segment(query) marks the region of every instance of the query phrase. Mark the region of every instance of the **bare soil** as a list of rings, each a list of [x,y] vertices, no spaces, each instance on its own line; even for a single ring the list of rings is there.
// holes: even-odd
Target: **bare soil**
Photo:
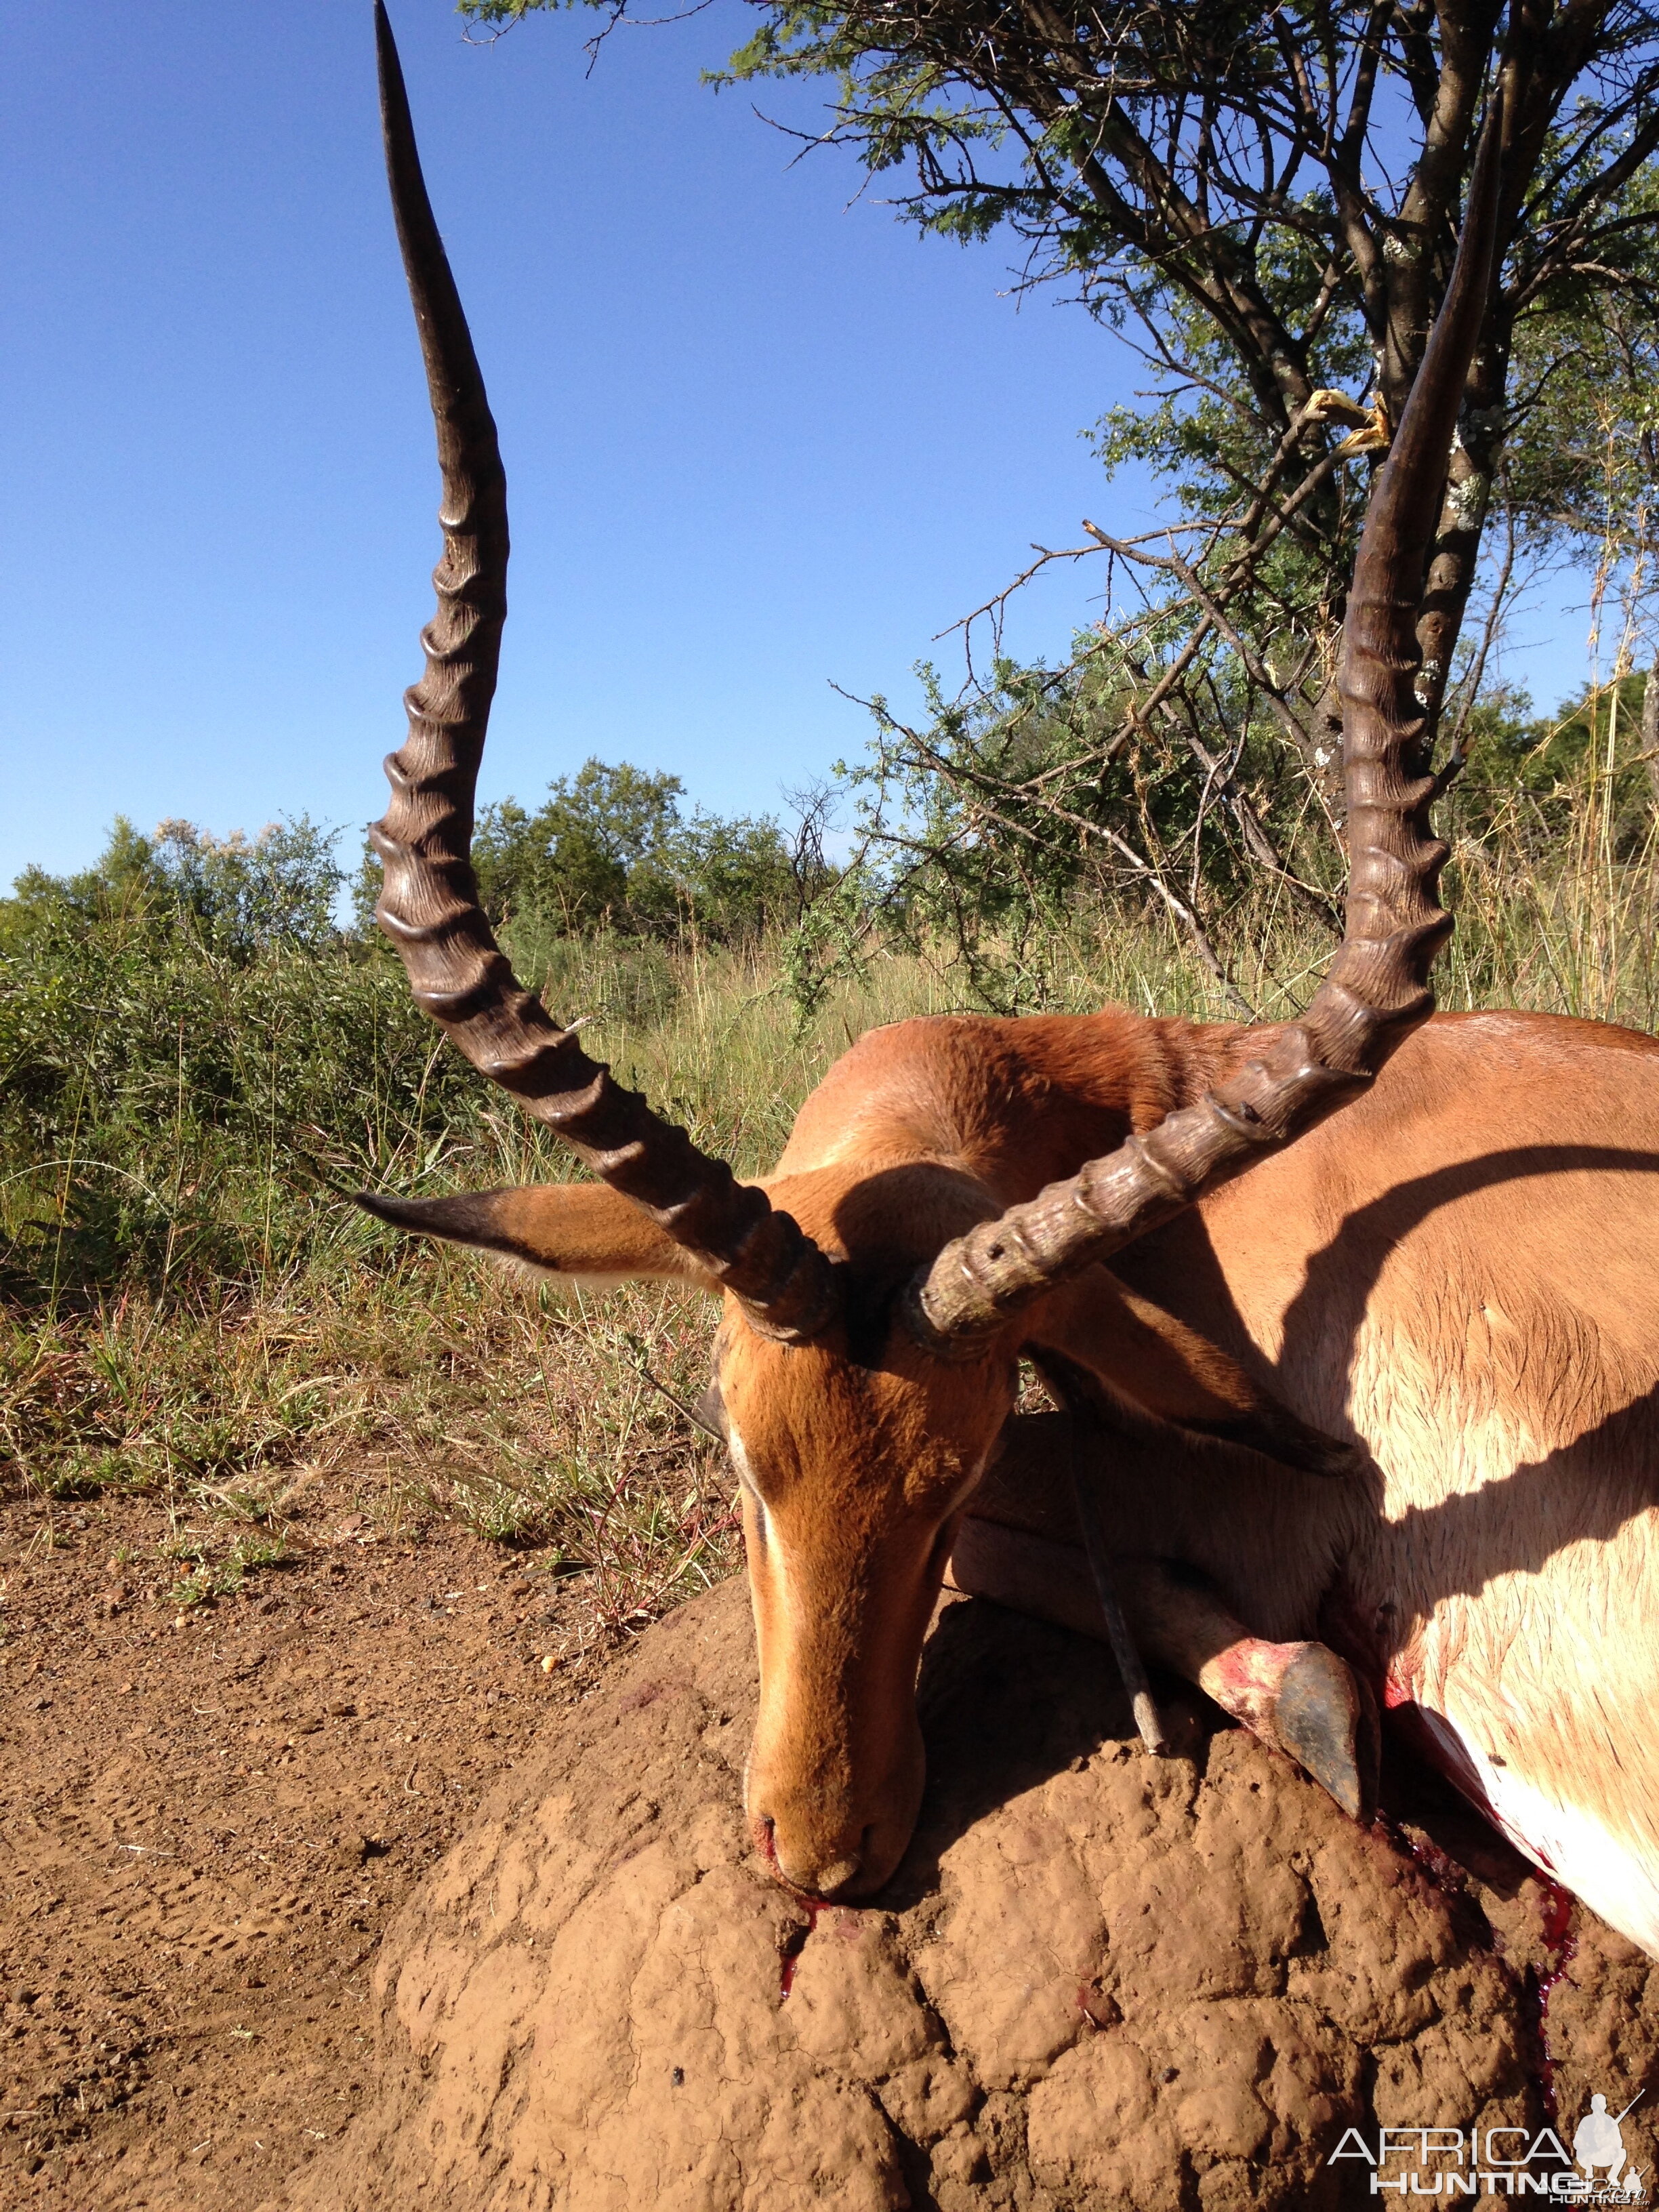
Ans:
[[[290,1563],[248,1577],[240,1594],[181,1610],[176,1605],[178,1518],[156,1501],[109,1498],[69,1508],[28,1498],[0,1505],[0,2205],[167,2212],[253,2212],[342,2133],[369,2083],[369,1972],[388,1919],[557,1706],[586,1694],[605,1655],[580,1649],[580,1591],[452,1524],[434,1521],[412,1537],[389,1532],[345,1492],[314,1499]]]
[[[154,1499],[0,1503],[0,2207],[72,2212],[386,2212],[391,2205],[541,2208],[553,2185],[610,2212],[653,2200],[774,2212],[823,2199],[966,2212],[1284,2207],[1348,2201],[1322,2160],[1343,2125],[1572,2122],[1599,2089],[1616,2109],[1659,2091],[1659,1969],[1547,1884],[1419,1769],[1393,1765],[1383,1824],[1359,1831],[1294,1771],[1171,1684],[1182,1757],[1143,1773],[1109,1660],[1095,1647],[971,1601],[942,1621],[922,1681],[933,1782],[915,1850],[879,1911],[804,1914],[754,1866],[739,1809],[754,1660],[741,1589],[717,1589],[622,1653],[592,1641],[592,1592],[443,1520],[402,1527],[365,1486],[312,1496],[289,1558],[211,1603],[179,1608],[181,1518]],[[757,2081],[775,2084],[776,2129],[750,2107]]]
[[[1382,2130],[1482,2130],[1548,2184],[1558,2123],[1569,2139],[1598,2091],[1625,2119],[1626,2152],[1650,2183],[1654,2142],[1645,2114],[1659,2081],[1659,1968],[1532,1871],[1477,1820],[1391,1778],[1392,1816],[1362,1828],[1295,1767],[1177,1684],[1159,1692],[1174,1755],[1146,1759],[1105,1648],[973,1599],[946,1600],[924,1658],[920,1698],[930,1778],[912,1849],[880,1898],[855,1911],[791,1899],[757,1864],[741,1808],[742,1768],[755,1707],[753,1638],[744,1589],[724,1584],[659,1624],[493,1790],[465,1838],[411,1895],[374,1963],[375,2083],[350,2127],[279,2201],[292,2212],[1331,2212],[1376,2201],[1370,2184],[1462,2162],[1414,2155],[1409,2132],[1391,2138],[1386,2172],[1334,2152],[1349,2129],[1374,2147]]]

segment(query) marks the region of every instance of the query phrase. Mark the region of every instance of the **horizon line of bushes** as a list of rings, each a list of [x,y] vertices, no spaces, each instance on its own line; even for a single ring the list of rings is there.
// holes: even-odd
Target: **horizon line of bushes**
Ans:
[[[1030,850],[1000,856],[994,829],[926,819],[929,808],[951,814],[948,764],[898,817],[884,786],[879,738],[873,766],[835,769],[836,783],[790,796],[797,817],[792,828],[770,813],[730,815],[684,805],[680,777],[590,757],[575,773],[554,779],[533,810],[510,796],[479,810],[471,851],[481,903],[492,925],[536,939],[599,935],[725,945],[799,927],[821,902],[846,931],[849,905],[882,915],[901,934],[911,908],[926,921],[936,904],[960,903],[963,854],[971,848],[973,888],[1003,884],[980,901],[981,921],[1014,896],[1037,910],[1091,889],[1133,894],[1082,838],[1069,853],[1048,843],[1035,872]],[[119,815],[91,866],[62,876],[30,865],[0,902],[0,958],[44,941],[73,944],[94,932],[143,937],[148,924],[181,927],[212,953],[242,961],[278,946],[304,951],[383,946],[373,918],[381,872],[367,839],[355,869],[337,857],[344,833],[301,815],[221,838],[186,820],[166,819],[148,836]],[[1553,717],[1535,717],[1527,694],[1498,686],[1480,701],[1464,724],[1465,765],[1444,802],[1449,826],[1480,838],[1508,800],[1528,799],[1544,836],[1575,780],[1606,744],[1610,720],[1642,727],[1648,674],[1633,671],[1612,685],[1589,684]],[[1659,762],[1625,748],[1610,779],[1617,848],[1633,856],[1659,798]],[[1054,692],[1067,672],[1015,672],[981,701],[981,720],[997,710],[1029,744],[1029,702],[1011,702],[1027,678]],[[837,800],[845,795],[859,812],[853,861],[839,869],[824,852]],[[1239,869],[1216,847],[1199,854],[1200,869],[1236,893]],[[1166,787],[1138,795],[1152,811],[1186,804]],[[1297,855],[1316,880],[1340,855],[1304,851]],[[1290,799],[1306,837],[1305,798]]]
[[[663,940],[690,935],[721,944],[797,921],[830,875],[810,805],[792,837],[775,817],[684,811],[679,777],[590,759],[574,775],[556,779],[534,811],[510,797],[479,810],[471,853],[482,905],[495,927],[532,923],[539,935],[615,933]],[[276,947],[309,952],[380,942],[373,918],[381,871],[367,842],[355,872],[342,865],[337,851],[344,833],[301,815],[221,838],[186,820],[164,820],[149,836],[118,815],[103,851],[88,868],[61,876],[29,866],[0,903],[0,957],[45,941],[70,945],[94,933],[137,938],[182,927],[208,951],[244,962]]]

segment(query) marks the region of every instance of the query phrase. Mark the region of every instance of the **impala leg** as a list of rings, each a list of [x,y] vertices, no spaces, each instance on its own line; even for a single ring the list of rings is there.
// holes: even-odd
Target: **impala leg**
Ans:
[[[1363,1818],[1372,1796],[1364,1709],[1352,1672],[1335,1653],[1316,1641],[1275,1643],[1251,1635],[1194,1571],[1165,1560],[1119,1556],[1119,1587],[1131,1634],[1148,1659],[1198,1686],[1224,1711],[1300,1765],[1352,1818]],[[960,1523],[947,1576],[949,1585],[1103,1640],[1109,1635],[1088,1563],[1082,1549],[969,1515]]]
[[[1310,1640],[1276,1643],[1250,1635],[1195,1572],[1164,1560],[1124,1560],[1122,1580],[1137,1595],[1129,1609],[1132,1626],[1155,1659],[1196,1684],[1218,1705],[1270,1745],[1293,1759],[1356,1820],[1370,1814],[1375,1788],[1368,1720],[1358,1685],[1347,1663],[1325,1644]]]
[[[1226,1712],[1304,1768],[1352,1818],[1364,1817],[1374,1795],[1374,1732],[1352,1670],[1334,1652],[1311,1639],[1275,1643],[1250,1634],[1202,1574],[1180,1563],[1153,1557],[1118,1555],[1116,1578],[1131,1634],[1148,1659],[1196,1685]],[[1103,1640],[1108,1633],[1064,1480],[1058,1415],[1034,1421],[988,1477],[958,1527],[947,1579],[953,1587]]]

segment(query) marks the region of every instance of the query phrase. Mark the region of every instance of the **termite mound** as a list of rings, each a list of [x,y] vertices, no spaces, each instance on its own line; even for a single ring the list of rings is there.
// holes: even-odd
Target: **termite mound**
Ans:
[[[1087,1642],[970,1600],[945,1606],[921,1679],[931,1781],[918,1835],[890,1890],[871,1909],[805,1907],[772,1883],[750,1846],[740,1798],[755,1672],[744,1589],[728,1583],[645,1635],[593,1698],[560,1722],[412,1899],[388,1939],[377,1972],[378,2080],[359,2120],[297,2185],[304,2212],[464,2212],[806,2211],[830,2200],[860,2212],[1170,2212],[1373,2203],[1370,2166],[1330,2157],[1351,2127],[1543,2128],[1535,1979],[1559,1968],[1549,2016],[1554,2100],[1567,2130],[1599,2089],[1616,2112],[1659,2075],[1659,1969],[1579,1908],[1571,1960],[1547,1955],[1548,1893],[1517,1859],[1471,1826],[1457,1878],[1428,1878],[1392,1827],[1358,1828],[1296,1770],[1187,1692],[1164,1685],[1179,1754],[1157,1761],[1140,1752],[1107,1654]],[[1626,2126],[1632,2158],[1651,2172],[1644,2100]]]

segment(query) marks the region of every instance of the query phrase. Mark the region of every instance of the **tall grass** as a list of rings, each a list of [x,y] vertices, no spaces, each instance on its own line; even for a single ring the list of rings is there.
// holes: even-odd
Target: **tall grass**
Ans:
[[[416,1193],[568,1177],[574,1170],[556,1143],[470,1073],[414,1012],[395,963],[361,948],[234,961],[150,923],[14,950],[0,997],[0,1470],[49,1500],[127,1489],[158,1494],[206,1529],[180,1598],[228,1589],[342,1484],[386,1526],[410,1532],[440,1511],[589,1577],[598,1619],[620,1626],[726,1567],[732,1541],[725,1469],[684,1413],[702,1390],[710,1316],[691,1293],[641,1286],[600,1300],[532,1288],[464,1255],[398,1242],[349,1204],[356,1187]],[[520,935],[514,953],[563,1017],[589,1016],[589,1046],[743,1173],[760,1171],[779,1151],[799,1102],[840,1052],[872,1024],[966,1006],[960,972],[919,955],[883,957],[841,981],[804,1023],[787,993],[776,944],[720,948]],[[1443,1005],[1553,1009],[1653,1028],[1659,1015],[1654,833],[1620,835],[1595,761],[1565,801],[1517,797],[1480,836],[1456,836],[1449,885],[1460,925],[1439,974]],[[1183,939],[1153,917],[1079,912],[1044,951],[1049,1005],[1230,1018]],[[1237,984],[1267,1019],[1305,1004],[1330,948],[1309,923],[1265,895],[1234,915],[1228,946]]]
[[[1507,798],[1493,830],[1482,837],[1455,836],[1445,893],[1458,925],[1436,977],[1440,1003],[1449,1007],[1511,1006],[1613,1022],[1652,1032],[1659,1024],[1659,800],[1632,836],[1627,810],[1614,806],[1611,769],[1593,757],[1573,787],[1571,805],[1544,806],[1522,792]]]

